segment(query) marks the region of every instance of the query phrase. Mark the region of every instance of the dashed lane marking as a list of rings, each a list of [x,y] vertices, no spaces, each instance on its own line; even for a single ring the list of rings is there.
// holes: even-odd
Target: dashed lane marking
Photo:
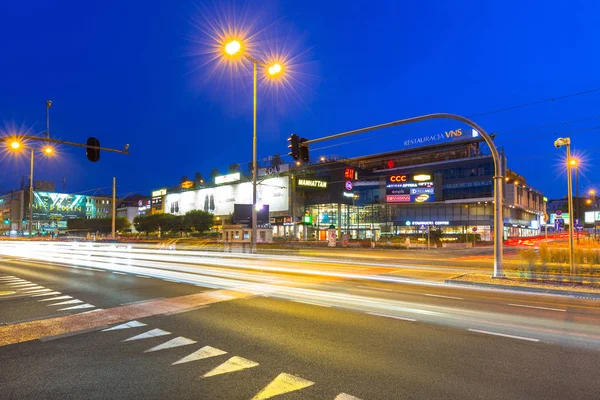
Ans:
[[[168,341],[164,343],[151,348],[145,351],[146,352],[151,352],[177,347],[194,344],[198,342],[195,341],[184,337],[179,337],[175,338]]]
[[[370,312],[369,312],[366,314],[383,317],[396,319],[413,322],[414,322],[418,321],[415,319],[404,317],[397,316],[385,314]]]
[[[72,299],[72,296],[64,295],[65,296],[61,296],[50,298],[49,298],[38,300],[38,302],[52,301],[68,299]]]
[[[78,305],[65,308],[58,309],[58,311],[72,310],[90,308],[95,308],[95,306],[90,304],[85,303],[87,304]]]
[[[127,339],[123,340],[123,342],[143,339],[162,336],[169,335],[172,333],[156,328],[158,329],[153,329],[144,333],[137,335]]]
[[[333,400],[362,400],[354,396],[349,395],[345,393],[341,393]]]
[[[78,299],[71,299],[73,300],[68,300],[57,303],[47,305],[50,307],[51,306],[65,305],[70,304],[76,304],[83,303],[83,301]]]
[[[203,359],[223,355],[228,353],[224,351],[210,346],[206,346],[193,353],[171,364],[173,365],[180,364]]]
[[[539,342],[539,339],[525,337],[506,334],[481,330],[472,329],[468,329],[468,331],[485,334],[504,337],[522,340],[535,342]]]
[[[258,366],[259,364],[255,362],[238,356],[234,356],[220,365],[216,367],[202,376],[202,378],[205,378],[217,375],[234,372]]]
[[[281,373],[251,400],[264,400],[286,393],[303,389],[310,386],[314,385],[314,382],[307,380],[303,378],[285,373]]]
[[[141,275],[136,275],[136,277],[145,278],[145,279],[149,279],[152,277]]]
[[[46,292],[50,292],[53,290],[44,288],[45,289],[38,289],[30,291],[24,292],[21,293],[23,294],[32,294]]]
[[[113,274],[126,275],[126,273],[121,272],[113,271]]]
[[[133,320],[135,321],[126,322],[128,323],[118,325],[107,329],[104,329],[102,332],[118,330],[132,328],[138,327],[147,326],[147,324],[137,321]]]
[[[170,298],[125,306],[116,307],[92,313],[81,313],[23,323],[0,326],[0,346],[35,340],[50,336],[55,336],[66,333],[95,329],[109,325],[147,317],[192,309],[204,305],[251,297],[251,293],[240,292],[229,290],[214,290],[195,294]],[[45,295],[60,294],[60,292],[45,293]]]
[[[26,291],[38,289],[44,289],[45,287],[37,285],[32,285],[34,286],[26,287],[18,287],[18,289],[16,290]]]
[[[433,294],[423,294],[426,296],[431,297],[442,298],[449,299],[462,300],[464,299],[460,297],[450,296],[441,295]]]
[[[31,297],[37,297],[53,295],[57,295],[61,294],[61,292],[55,291],[54,292],[50,292],[46,293],[32,295]]]
[[[544,307],[527,305],[513,304],[507,304],[507,305],[515,307],[529,308],[536,309],[561,312],[566,312],[566,310],[564,309],[560,309]]]

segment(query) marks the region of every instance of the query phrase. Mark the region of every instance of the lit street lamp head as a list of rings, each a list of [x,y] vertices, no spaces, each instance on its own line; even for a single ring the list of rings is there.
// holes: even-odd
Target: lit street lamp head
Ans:
[[[589,189],[589,194],[592,195],[592,196],[596,194],[596,190],[592,189],[590,191]]]
[[[43,152],[47,155],[52,155],[54,153],[54,149],[50,146],[45,146],[43,150]]]
[[[241,48],[241,43],[237,40],[233,40],[225,44],[225,52],[229,55],[233,56],[240,52]]]
[[[268,71],[269,75],[274,76],[275,76],[281,73],[282,72],[282,68],[281,64],[277,63],[276,63],[268,67]]]
[[[574,158],[572,158],[569,160],[569,164],[572,166],[577,166],[578,164],[578,160]]]
[[[10,143],[10,147],[14,150],[18,150],[21,146],[21,143],[15,140],[14,140]]]

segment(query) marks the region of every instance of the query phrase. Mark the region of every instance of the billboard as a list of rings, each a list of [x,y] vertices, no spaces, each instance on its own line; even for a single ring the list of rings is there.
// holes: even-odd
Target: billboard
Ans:
[[[86,214],[86,208],[87,196],[83,195],[49,192],[45,192],[35,191],[32,208],[33,210],[33,219],[40,220],[60,219],[81,218],[85,218]]]
[[[170,193],[165,196],[164,205],[164,212],[173,214],[182,215],[191,210],[203,210],[218,215],[228,215],[234,213],[234,204],[252,204],[252,182],[239,183],[177,193]],[[257,187],[257,204],[268,204],[271,212],[288,211],[289,191],[289,176],[264,179]]]
[[[388,177],[386,187],[386,203],[421,203],[434,201],[434,185],[430,174],[417,174],[413,175],[401,174],[397,174]]]

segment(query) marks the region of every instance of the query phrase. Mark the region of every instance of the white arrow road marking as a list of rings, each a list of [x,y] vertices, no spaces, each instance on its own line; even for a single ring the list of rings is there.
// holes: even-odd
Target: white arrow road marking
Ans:
[[[281,373],[260,392],[255,396],[254,396],[252,400],[265,400],[281,394],[287,393],[305,388],[314,385],[314,382],[292,375],[285,373]]]
[[[362,400],[358,398],[347,394],[345,393],[341,393],[333,400]]]
[[[258,366],[259,364],[250,360],[241,357],[235,356],[218,366],[213,369],[202,376],[204,378],[227,373],[233,372],[241,370]]]
[[[70,307],[59,309],[57,310],[60,311],[67,310],[82,309],[89,308],[93,308],[96,306],[89,304],[85,303],[87,304],[78,305]]]
[[[57,295],[61,294],[61,292],[55,291],[53,292],[46,293],[33,295],[30,297],[37,297],[53,295]]]
[[[78,299],[74,299],[72,300],[68,300],[57,303],[47,305],[49,306],[54,306],[70,304],[76,304],[83,303],[83,301]]]
[[[137,327],[148,326],[144,323],[143,323],[133,320],[135,321],[126,322],[128,323],[118,325],[107,329],[104,329],[102,332],[132,328]]]
[[[25,292],[22,292],[22,294],[30,294],[46,292],[51,292],[51,289],[38,289],[34,290]]]
[[[152,348],[145,351],[146,352],[152,352],[170,348],[188,345],[197,343],[196,341],[183,337],[179,337],[175,338],[168,341],[160,345],[158,345]]]
[[[171,334],[172,333],[159,329],[154,329],[127,339],[123,340],[123,342],[136,340],[154,337],[162,336]]]
[[[38,300],[38,302],[53,301],[57,300],[72,299],[72,296],[64,295],[65,296],[61,296],[49,298]]]
[[[224,351],[210,346],[206,346],[193,353],[173,363],[172,365],[185,363],[189,362],[203,359],[217,356],[226,354],[228,353]]]

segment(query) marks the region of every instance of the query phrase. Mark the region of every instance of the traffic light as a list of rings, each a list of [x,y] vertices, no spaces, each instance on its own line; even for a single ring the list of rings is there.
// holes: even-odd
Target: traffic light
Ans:
[[[289,145],[288,143],[288,147],[290,150],[289,154],[296,161],[298,161],[300,157],[300,148],[299,144],[300,138],[299,136],[295,134],[291,134],[291,135],[288,139]]]
[[[89,137],[87,141],[86,155],[89,161],[93,162],[97,162],[99,160],[100,156],[100,144],[98,139],[93,137]]]
[[[5,218],[3,222],[3,223],[7,225],[10,224],[10,219],[6,218]]]
[[[300,158],[303,162],[308,163],[309,161],[309,149],[308,144],[304,143],[308,140],[302,137],[299,141],[299,148]]]

